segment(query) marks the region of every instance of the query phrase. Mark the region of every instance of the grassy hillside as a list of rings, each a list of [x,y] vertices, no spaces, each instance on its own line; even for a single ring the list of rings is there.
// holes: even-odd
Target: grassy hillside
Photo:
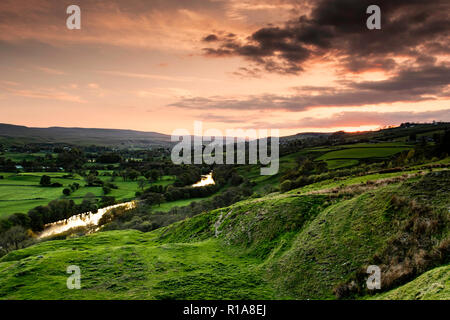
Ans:
[[[422,250],[448,253],[449,231],[448,212],[450,201],[442,192],[450,188],[450,171],[440,171],[429,174],[410,176],[377,184],[354,185],[338,193],[325,188],[316,190],[317,194],[308,194],[301,191],[283,194],[275,194],[239,202],[229,207],[214,210],[148,233],[133,231],[111,231],[65,240],[48,241],[20,250],[12,252],[0,259],[0,297],[4,299],[137,299],[287,299],[322,299],[335,298],[334,289],[357,278],[359,270],[368,264],[378,263],[391,281],[385,286],[403,286],[375,297],[382,298],[392,293],[397,298],[407,297],[414,287],[426,286],[428,273],[418,276],[440,263],[435,258],[420,255]],[[80,265],[82,276],[82,290],[67,290],[66,285],[66,268],[70,265]],[[395,274],[394,269],[404,273]],[[432,296],[424,294],[425,299]]]
[[[444,266],[438,267],[426,272],[417,278],[406,284],[383,294],[375,296],[376,299],[393,300],[416,300],[420,299],[427,300],[450,300],[450,265],[446,265]]]
[[[1,278],[0,297],[10,299],[181,299],[185,298],[196,299],[229,299],[233,298],[244,299],[258,298],[267,299],[274,297],[271,290],[255,268],[255,259],[239,259],[222,251],[217,241],[211,240],[193,243],[167,243],[159,246],[154,238],[155,234],[146,234],[136,231],[113,231],[62,241],[52,241],[16,252],[4,258],[0,266]],[[66,286],[66,269],[68,265],[77,265],[81,268],[82,290],[68,290]]]
[[[296,168],[298,157],[310,156],[316,161],[325,161],[329,170],[351,167],[355,166],[364,161],[379,161],[389,159],[403,151],[409,150],[414,146],[401,142],[383,142],[381,143],[361,143],[347,144],[335,146],[313,147],[306,148],[280,157],[279,162],[279,173],[272,176],[264,176],[260,175],[260,167],[257,165],[242,167],[238,169],[239,174],[255,182],[256,184],[255,190],[258,190],[268,185],[274,186],[279,184],[281,176],[290,170]]]

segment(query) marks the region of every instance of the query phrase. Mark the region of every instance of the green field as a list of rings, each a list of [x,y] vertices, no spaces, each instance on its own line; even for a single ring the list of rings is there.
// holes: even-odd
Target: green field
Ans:
[[[378,148],[351,148],[329,152],[317,158],[316,160],[320,160],[343,159],[356,159],[379,158],[387,158],[405,150],[411,149],[407,147],[398,147],[394,148],[384,147],[380,147]]]
[[[0,157],[4,157],[5,159],[9,159],[15,161],[32,160],[38,157],[44,157],[47,155],[51,155],[52,157],[56,157],[56,154],[52,153],[46,153],[42,152],[34,153],[18,153],[10,152],[6,152],[4,153],[0,153]]]
[[[0,173],[5,178],[0,180],[0,218],[19,212],[25,213],[29,210],[39,205],[46,205],[51,201],[57,199],[73,199],[77,204],[81,202],[86,194],[90,193],[99,198],[104,195],[103,191],[101,187],[86,187],[84,179],[80,176],[75,174],[73,178],[63,178],[68,173],[58,172],[33,172],[31,173]],[[116,177],[113,183],[118,186],[118,189],[112,189],[108,196],[114,196],[118,202],[129,200],[135,198],[135,193],[140,190],[136,181],[123,181],[121,177]],[[39,183],[42,175],[47,175],[51,177],[53,182],[60,182],[64,187],[41,187]],[[80,188],[68,196],[63,196],[62,189],[75,182],[80,184]],[[175,178],[172,176],[165,176],[153,184],[160,185],[167,185],[173,183]],[[112,177],[99,175],[99,178],[104,181],[108,181]]]
[[[326,160],[327,166],[327,167],[329,170],[333,170],[356,165],[360,162],[359,161],[355,159],[328,159],[330,160]]]
[[[5,299],[334,299],[333,287],[351,278],[357,269],[372,262],[374,254],[382,255],[386,245],[398,237],[411,236],[405,228],[406,235],[398,232],[398,226],[406,223],[414,214],[407,211],[396,212],[393,217],[389,199],[393,195],[417,201],[418,197],[437,212],[448,212],[449,198],[437,191],[450,187],[449,170],[444,170],[380,186],[349,197],[330,197],[327,193],[314,195],[296,194],[273,194],[260,198],[244,200],[229,207],[206,212],[148,233],[128,230],[100,232],[96,234],[63,240],[46,241],[8,254],[0,259],[0,298]],[[362,296],[357,298],[412,298],[427,299],[435,297],[448,298],[448,293],[440,287],[447,284],[448,268],[432,270],[397,288],[376,296]],[[82,270],[81,290],[67,290],[66,285],[66,267],[77,264]],[[343,183],[348,184],[389,177],[371,175],[366,177],[351,178]],[[435,232],[428,235],[434,242],[422,242],[437,245],[449,234]],[[410,253],[414,242],[404,244],[398,252]]]
[[[91,235],[82,228],[42,240],[33,237],[19,243],[25,249],[13,250],[14,240],[30,231],[15,227],[2,234],[0,252],[0,299],[309,299],[450,299],[448,253],[450,222],[450,181],[449,158],[432,152],[434,144],[408,144],[410,131],[397,142],[375,142],[398,139],[397,135],[388,139],[372,131],[359,138],[351,133],[345,138],[321,136],[320,140],[305,140],[300,144],[287,144],[283,152],[297,151],[280,157],[278,175],[262,176],[259,165],[236,165],[237,173],[252,182],[253,193],[246,194],[245,199],[229,206],[208,211],[204,205],[170,211],[175,208],[210,199],[219,194],[227,198],[233,179],[228,180],[217,193],[207,197],[177,200],[150,207],[143,201],[137,201],[138,208],[112,214],[113,221]],[[88,193],[99,199],[104,195],[102,187],[87,187],[83,176],[57,172],[0,173],[0,219],[17,212],[26,213],[32,208],[55,199],[71,199],[80,204]],[[100,180],[118,185],[108,195],[121,202],[133,199],[139,189],[137,181],[125,181],[112,173],[130,167],[144,173],[156,163],[150,154],[121,151],[122,159],[144,160],[138,164],[114,163],[114,170],[98,170]],[[361,271],[374,264],[382,267],[383,289],[377,292],[368,292]],[[71,264],[81,268],[81,290],[69,290],[66,285],[67,269]],[[42,153],[7,153],[0,156],[19,161],[46,155]],[[39,182],[44,173],[64,187],[40,187]],[[166,186],[174,183],[176,176],[165,176],[153,184]],[[398,155],[416,147],[416,156],[404,162]],[[62,190],[75,182],[81,187],[66,197]],[[97,164],[91,161],[83,167],[86,172]],[[166,164],[165,150],[156,153],[162,155],[161,165]],[[304,160],[325,161],[329,171],[320,164]],[[442,129],[432,127],[433,131],[423,133],[427,137]],[[292,181],[280,188],[280,179]],[[363,143],[343,144],[351,141],[373,141]],[[219,199],[214,204],[235,202]],[[177,172],[172,168],[165,168],[165,172]],[[241,197],[241,185],[236,194]]]
[[[330,151],[314,159],[317,161],[326,161],[329,170],[331,170],[353,166],[357,165],[362,159],[373,159],[382,160],[393,156],[403,151],[413,148],[403,143],[395,142],[388,142],[386,143],[360,143],[335,147],[335,151],[330,148],[316,148],[315,151]]]
[[[272,176],[262,176],[260,173],[260,165],[249,165],[238,168],[239,174],[251,180],[256,183],[255,191],[259,190],[267,185],[277,186],[280,183],[279,178],[287,171],[296,167],[298,158],[303,156],[312,155],[316,155],[315,161],[326,161],[329,170],[333,170],[358,165],[362,159],[386,159],[393,156],[398,153],[412,148],[411,146],[400,142],[387,142],[383,143],[359,143],[347,145],[306,148],[302,150],[280,157],[279,162],[279,173]]]
[[[112,231],[65,241],[50,241],[37,246],[31,247],[4,258],[0,264],[0,298],[17,299],[36,299],[44,297],[48,299],[235,299],[273,299],[273,291],[263,278],[257,266],[260,261],[254,258],[239,257],[231,250],[223,250],[217,240],[210,240],[192,243],[172,243],[158,244],[155,240],[156,233],[143,233],[136,231]],[[68,265],[78,265],[82,273],[82,290],[68,290],[66,284],[67,275],[65,271]]]

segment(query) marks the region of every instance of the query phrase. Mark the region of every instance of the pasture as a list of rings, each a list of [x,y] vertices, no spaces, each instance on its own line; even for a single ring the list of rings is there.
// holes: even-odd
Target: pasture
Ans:
[[[0,173],[5,178],[0,180],[0,218],[6,217],[11,214],[20,212],[25,213],[36,206],[48,204],[51,201],[57,199],[71,199],[80,204],[86,194],[90,194],[99,199],[104,195],[102,187],[91,187],[85,186],[84,178],[79,175],[75,174],[71,176],[63,172],[29,172],[24,173]],[[115,177],[112,182],[119,189],[112,189],[108,196],[114,196],[117,201],[121,202],[134,199],[136,191],[140,190],[137,181],[124,181],[119,177]],[[51,181],[61,183],[63,187],[43,187],[39,185],[40,180],[43,175],[47,175],[51,177]],[[81,187],[67,196],[63,196],[63,189],[74,183],[78,183]],[[167,185],[173,183],[175,177],[171,176],[164,176],[158,181],[152,184],[159,185]],[[110,181],[112,177],[100,175],[105,172],[100,172],[99,178],[105,182]]]
[[[315,161],[326,161],[329,170],[337,169],[357,165],[361,160],[368,159],[375,159],[380,160],[387,159],[403,151],[409,150],[413,147],[403,143],[393,142],[395,143],[389,142],[385,143],[361,143],[350,145],[346,145],[338,147],[334,150],[325,153],[315,159]],[[315,149],[318,151],[322,149]]]

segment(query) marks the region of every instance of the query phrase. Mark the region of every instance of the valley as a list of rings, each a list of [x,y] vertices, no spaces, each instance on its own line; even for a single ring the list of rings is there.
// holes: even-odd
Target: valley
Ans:
[[[449,299],[448,274],[449,270],[449,226],[450,158],[446,155],[439,156],[438,146],[448,143],[443,136],[434,142],[401,142],[395,141],[353,142],[312,139],[300,146],[291,143],[284,146],[280,161],[280,172],[274,176],[260,176],[258,165],[215,166],[202,168],[186,167],[183,172],[170,167],[162,169],[157,178],[140,168],[157,165],[155,161],[128,150],[121,152],[121,162],[105,164],[90,161],[75,171],[55,172],[3,172],[1,181],[3,193],[3,235],[11,231],[18,219],[29,220],[14,212],[53,212],[51,201],[73,201],[75,207],[87,201],[100,211],[105,200],[104,187],[107,182],[118,186],[107,195],[114,196],[114,204],[139,198],[136,208],[112,210],[100,219],[99,230],[93,233],[87,228],[78,228],[40,240],[34,236],[9,248],[0,258],[0,299],[308,299]],[[382,290],[373,292],[365,288],[366,266],[374,264],[380,266],[382,273]],[[69,264],[81,267],[81,290],[67,290],[65,269]],[[62,186],[46,187],[38,185],[44,174]],[[67,197],[61,191],[76,182],[81,186]],[[36,234],[40,232],[31,221],[18,224]],[[129,164],[144,175],[130,176]],[[48,210],[33,206],[41,202],[44,207],[48,201]],[[104,185],[86,186],[101,181]],[[27,216],[34,220],[34,213]],[[211,180],[216,184],[204,183]]]

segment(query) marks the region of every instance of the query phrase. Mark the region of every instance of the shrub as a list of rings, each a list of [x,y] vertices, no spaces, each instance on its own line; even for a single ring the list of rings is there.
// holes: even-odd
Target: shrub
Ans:
[[[30,244],[31,244],[32,240],[29,235],[25,228],[21,226],[13,226],[8,230],[0,235],[0,255],[5,254],[10,251],[15,250],[21,249]]]
[[[286,192],[290,190],[292,186],[292,184],[291,180],[286,180],[282,182],[280,186],[280,191],[282,192]]]
[[[110,193],[111,192],[111,188],[107,187],[108,186],[103,186],[103,192],[105,195]]]
[[[46,175],[43,175],[40,180],[40,185],[43,186],[50,186],[51,184],[51,177]]]

